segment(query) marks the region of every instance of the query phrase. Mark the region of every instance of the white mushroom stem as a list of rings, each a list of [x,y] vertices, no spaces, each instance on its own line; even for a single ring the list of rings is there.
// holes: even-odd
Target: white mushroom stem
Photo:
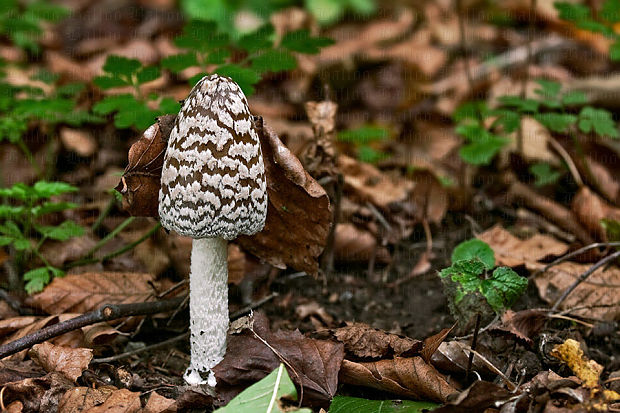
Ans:
[[[215,387],[215,378],[211,369],[223,359],[226,349],[226,337],[229,324],[228,297],[227,240],[220,238],[202,238],[193,240],[192,246],[190,272],[190,331],[191,358],[190,364],[184,376],[186,382],[193,385],[208,384]],[[208,380],[202,378],[208,376]]]

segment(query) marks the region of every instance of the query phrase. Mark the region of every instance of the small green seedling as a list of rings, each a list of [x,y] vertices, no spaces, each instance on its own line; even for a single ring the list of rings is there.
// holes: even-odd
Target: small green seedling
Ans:
[[[372,145],[375,143],[387,140],[390,135],[389,129],[383,127],[370,125],[365,125],[358,128],[349,130],[342,131],[338,133],[338,140],[344,142],[352,144],[355,148],[359,161],[370,163],[376,163],[389,157],[388,153],[375,149]]]
[[[254,85],[260,81],[261,75],[267,72],[275,73],[297,68],[297,62],[292,52],[308,54],[315,54],[319,52],[320,48],[333,43],[332,39],[311,36],[310,32],[304,29],[286,34],[278,45],[275,44],[275,30],[271,24],[266,24],[254,31],[244,35],[234,42],[227,33],[218,31],[218,25],[214,22],[194,20],[184,27],[183,33],[175,39],[175,44],[186,52],[164,58],[160,65],[176,74],[190,67],[198,67],[202,72],[190,79],[190,84],[194,84],[210,70],[215,64],[215,73],[232,78],[248,96],[254,93]],[[246,56],[239,60],[233,60],[233,51],[240,51]]]
[[[108,57],[103,68],[105,75],[93,79],[96,85],[105,90],[120,87],[132,87],[135,92],[108,96],[93,106],[93,112],[98,115],[108,115],[114,113],[114,124],[119,129],[134,127],[139,130],[143,130],[155,122],[156,117],[165,114],[179,112],[180,104],[170,97],[160,98],[156,93],[145,97],[140,86],[161,77],[160,68],[153,66],[145,67],[137,60],[113,55]]]
[[[451,311],[461,325],[467,323],[475,313],[486,313],[485,308],[490,307],[496,314],[500,314],[513,305],[526,289],[528,283],[526,278],[520,276],[508,267],[495,267],[495,258],[493,250],[483,241],[475,239],[460,243],[454,250],[451,257],[452,265],[442,270],[439,275],[444,283],[448,297]]]
[[[67,220],[57,225],[43,225],[42,223],[49,214],[57,213],[77,207],[74,203],[53,200],[53,197],[78,191],[75,187],[63,182],[52,182],[40,181],[31,186],[20,183],[16,184],[9,188],[0,188],[0,197],[4,201],[0,205],[0,246],[11,246],[16,252],[15,265],[20,272],[27,270],[23,275],[26,292],[31,293],[41,291],[46,284],[54,277],[65,275],[63,271],[51,265],[40,253],[40,249],[47,240],[65,241],[71,238],[83,235],[85,230],[73,221]],[[29,258],[33,256],[42,262],[43,266],[31,269]]]

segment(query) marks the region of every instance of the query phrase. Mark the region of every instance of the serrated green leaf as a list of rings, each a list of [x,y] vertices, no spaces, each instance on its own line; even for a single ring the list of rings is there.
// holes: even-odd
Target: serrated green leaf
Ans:
[[[36,195],[40,198],[48,198],[52,196],[60,195],[66,193],[78,192],[78,188],[64,182],[55,182],[39,181],[34,184],[33,188]]]
[[[561,133],[566,132],[571,125],[575,124],[577,120],[577,116],[572,114],[564,113],[548,112],[550,113],[546,113],[538,114],[534,115],[535,119],[552,131]]]
[[[126,86],[131,85],[130,81],[118,77],[108,76],[98,76],[93,79],[93,83],[100,88],[105,90],[113,88]]]
[[[84,234],[84,229],[73,221],[65,221],[57,226],[35,226],[36,230],[44,236],[48,238],[60,241],[65,241],[71,238],[80,236]]]
[[[190,67],[198,65],[195,52],[186,53],[169,56],[161,60],[161,65],[165,68],[177,73]]]
[[[455,122],[460,122],[467,119],[478,120],[485,117],[488,111],[488,107],[485,101],[474,101],[472,102],[467,102],[459,106],[455,111],[452,117]]]
[[[92,109],[95,114],[102,115],[106,115],[112,113],[116,111],[125,109],[130,110],[138,107],[142,105],[142,103],[137,101],[133,95],[129,94],[123,94],[119,95],[108,96],[103,99],[94,105]]]
[[[132,127],[132,126],[139,130],[143,130],[147,128],[156,121],[156,117],[161,114],[157,111],[150,109],[146,104],[139,102],[137,106],[123,108],[119,109],[114,118],[114,124],[117,128],[122,129]]]
[[[586,105],[579,113],[579,121],[578,125],[581,131],[585,133],[590,133],[593,129],[599,136],[606,136],[616,138],[620,136],[615,122],[610,112],[604,109],[597,109]]]
[[[305,29],[287,33],[283,38],[281,42],[281,46],[292,51],[308,54],[316,54],[320,52],[320,48],[333,44],[334,40],[324,37],[312,37],[309,30]]]
[[[557,171],[552,169],[548,163],[538,163],[530,166],[529,170],[535,177],[535,186],[542,186],[556,183],[561,176],[561,173]]]
[[[338,133],[338,141],[360,144],[367,144],[374,141],[379,141],[387,139],[390,134],[390,130],[384,127],[368,125],[365,125],[358,128],[342,131]]]
[[[329,413],[349,413],[353,412],[358,413],[422,413],[429,412],[440,405],[435,403],[423,401],[399,400],[371,400],[360,398],[344,396],[335,396],[329,408]]]
[[[51,277],[51,273],[47,267],[40,267],[27,272],[23,275],[23,279],[27,281],[25,288],[27,293],[31,294],[42,291],[45,286],[50,282]]]
[[[491,127],[493,129],[499,126],[503,128],[502,133],[511,133],[515,131],[519,128],[521,121],[521,115],[517,112],[507,109],[496,109],[488,111],[488,116],[497,116],[497,119],[493,123]]]
[[[26,212],[26,208],[23,206],[4,205],[0,205],[0,218],[5,219],[15,219],[19,217]]]
[[[460,156],[467,162],[474,165],[488,165],[495,156],[510,140],[493,135],[489,135],[475,142],[470,143],[462,147],[459,151]]]
[[[510,268],[506,267],[498,267],[493,273],[491,277],[481,281],[480,291],[487,300],[492,309],[498,313],[512,306],[517,299],[525,292],[528,282],[526,278],[520,276]]]
[[[236,65],[230,64],[218,67],[216,71],[220,75],[229,77],[239,85],[247,97],[254,93],[254,85],[260,81],[260,75],[256,73],[256,71]]]
[[[151,67],[146,67],[139,71],[136,76],[137,82],[138,85],[146,83],[154,80],[160,77],[160,72],[159,68],[154,66],[149,66]]]
[[[276,413],[276,412],[285,413],[278,401],[283,397],[294,400],[298,399],[295,387],[286,370],[282,363],[280,366],[258,382],[247,388],[239,394],[224,407],[218,409],[213,413],[250,413],[263,412]],[[311,413],[311,409],[301,409],[296,411],[302,413]]]
[[[534,91],[534,93],[547,98],[557,98],[562,87],[559,82],[552,81],[544,79],[538,79],[534,81],[541,87]]]
[[[580,91],[574,91],[566,93],[562,97],[562,103],[565,105],[578,105],[587,103],[588,101],[587,97],[585,93]]]
[[[473,239],[461,242],[453,251],[451,258],[452,263],[464,260],[470,260],[474,258],[478,258],[483,263],[487,269],[491,269],[495,267],[495,259],[494,252],[486,242],[475,238]]]
[[[6,235],[15,239],[18,239],[23,238],[22,232],[15,222],[11,221],[6,221],[4,224],[0,225],[0,233]]]
[[[555,2],[554,7],[558,10],[560,19],[566,20],[574,22],[578,22],[588,18],[591,16],[590,8],[582,4],[577,4],[565,2]]]
[[[537,112],[540,104],[540,102],[534,99],[525,99],[518,96],[501,96],[497,99],[502,105],[515,108],[522,112],[533,113]]]
[[[272,49],[264,52],[252,59],[251,68],[258,73],[271,72],[277,72],[291,70],[297,67],[297,62],[294,56],[291,55],[289,51]]]
[[[60,212],[69,209],[77,208],[77,204],[69,202],[48,202],[43,203],[42,205],[38,205],[32,208],[31,212],[35,217],[39,217],[46,214]]]
[[[181,106],[179,102],[172,98],[168,97],[165,97],[160,100],[159,108],[162,114],[174,114],[179,112]]]
[[[237,43],[240,48],[246,50],[249,54],[257,52],[261,50],[271,49],[273,46],[273,40],[275,33],[274,27],[270,23],[262,26],[255,31],[244,35],[239,39]]]
[[[109,55],[107,58],[103,68],[104,71],[113,75],[120,76],[124,76],[129,77],[140,69],[142,66],[141,62],[136,59],[131,59],[121,56],[113,55]]]

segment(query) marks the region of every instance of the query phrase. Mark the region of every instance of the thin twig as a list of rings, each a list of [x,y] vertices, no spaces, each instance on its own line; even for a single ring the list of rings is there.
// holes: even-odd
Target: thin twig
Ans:
[[[472,341],[471,347],[472,351],[476,349],[478,336],[480,327],[481,318],[481,314],[477,312],[476,318]],[[465,382],[467,383],[469,379],[469,376],[473,362],[473,358],[474,356],[473,352],[470,352],[465,376]]]
[[[149,302],[126,304],[105,304],[98,309],[86,313],[74,318],[49,326],[1,346],[0,347],[0,359],[8,356],[50,339],[71,331],[100,322],[113,320],[129,316],[152,314],[174,310],[183,301],[183,297],[178,297],[173,299]]]
[[[529,278],[533,278],[542,273],[546,272],[552,267],[557,265],[592,249],[604,247],[620,247],[620,242],[606,242],[602,243],[593,243],[588,245],[569,253],[562,256],[548,264],[544,267],[534,272]]]
[[[487,359],[482,355],[475,350],[471,349],[472,348],[466,345],[462,344],[461,345],[464,349],[464,350],[468,351],[472,353],[477,357],[494,373],[501,377],[507,386],[511,391],[517,388],[516,384],[511,381],[503,372],[496,367]]]
[[[575,163],[572,159],[568,153],[556,139],[549,135],[548,140],[551,145],[560,155],[566,164],[576,184],[580,187],[584,185],[583,181],[579,173]]]
[[[552,308],[553,311],[556,311],[560,304],[574,291],[576,287],[584,281],[593,273],[598,269],[610,262],[611,262],[620,257],[620,250],[600,260],[581,275],[562,295],[555,303]]]
[[[147,346],[139,348],[112,356],[101,358],[91,360],[91,364],[95,364],[108,363],[129,357],[133,355],[152,350],[162,347],[184,340],[188,338],[190,334],[189,331],[182,334],[160,342]]]

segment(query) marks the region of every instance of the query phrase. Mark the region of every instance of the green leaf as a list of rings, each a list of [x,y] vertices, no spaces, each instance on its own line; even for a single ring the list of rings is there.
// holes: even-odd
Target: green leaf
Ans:
[[[491,134],[487,134],[482,136],[474,142],[468,144],[462,147],[459,151],[460,156],[467,162],[474,165],[488,165],[495,156],[509,141],[508,139],[500,137]]]
[[[537,79],[535,82],[541,87],[537,89],[534,92],[539,95],[548,98],[557,98],[562,87],[559,82],[551,81],[543,79]]]
[[[611,23],[615,23],[620,21],[620,0],[606,0],[603,4],[601,9],[598,13],[599,17]]]
[[[261,78],[254,70],[231,64],[219,66],[215,72],[221,75],[229,77],[239,85],[247,97],[254,93],[254,86]]]
[[[483,263],[487,269],[491,269],[495,267],[495,259],[494,252],[486,242],[475,238],[470,240],[462,242],[454,249],[451,258],[452,263],[464,260],[470,260],[474,258],[478,258]]]
[[[511,307],[514,303],[526,290],[528,283],[527,279],[518,275],[518,274],[508,267],[500,267],[494,270],[492,277],[481,282],[480,291],[487,300],[490,306],[498,313],[500,313],[507,308]]]
[[[472,102],[467,102],[459,106],[455,111],[452,117],[455,122],[460,122],[467,119],[479,120],[487,115],[488,109],[486,102],[482,101],[474,101]]]
[[[33,187],[34,191],[39,198],[49,198],[52,196],[60,195],[65,193],[69,193],[78,191],[78,188],[64,182],[57,182],[37,181]]]
[[[282,363],[280,366],[258,382],[249,387],[243,391],[232,400],[225,407],[217,409],[214,413],[245,413],[268,412],[284,412],[279,402],[282,397],[293,400],[297,400],[297,393],[295,387],[286,370]],[[311,409],[300,409],[296,412],[311,413]]]
[[[310,31],[306,29],[303,29],[287,33],[283,38],[281,42],[281,46],[292,51],[308,54],[316,54],[320,52],[320,48],[333,44],[334,40],[324,37],[311,37]]]
[[[376,11],[376,5],[374,0],[348,0],[348,3],[351,9],[356,13],[366,16],[368,16]]]
[[[36,1],[27,5],[26,14],[34,17],[41,20],[45,20],[51,22],[57,22],[66,17],[69,16],[70,12],[67,8],[58,5],[52,4],[47,1]]]
[[[610,47],[609,49],[610,59],[614,61],[620,60],[620,41],[615,41]]]
[[[440,405],[435,403],[422,401],[400,400],[371,400],[360,398],[344,396],[335,396],[329,408],[329,413],[349,413],[353,412],[358,413],[423,413],[431,411]]]
[[[596,33],[600,33],[604,35],[609,37],[613,37],[615,33],[614,33],[613,29],[602,23],[591,19],[585,19],[577,23],[577,27],[584,30]]]
[[[546,113],[538,114],[534,115],[535,119],[552,131],[561,133],[566,132],[569,127],[570,126],[576,123],[578,117],[572,114],[562,113],[550,112]]]
[[[338,141],[360,144],[367,144],[374,141],[379,141],[387,139],[390,134],[390,130],[384,127],[368,125],[365,125],[358,128],[342,131],[338,133]]]
[[[217,24],[212,21],[193,20],[184,27],[182,35],[175,38],[174,42],[178,47],[197,51],[205,53],[227,46],[231,43],[228,35],[224,33],[219,33]]]
[[[599,136],[606,136],[616,138],[620,136],[615,122],[610,112],[604,109],[597,109],[586,105],[579,113],[579,121],[578,125],[580,130],[585,133],[590,133],[593,129]]]
[[[195,52],[186,53],[169,56],[161,60],[161,65],[165,68],[170,70],[175,73],[180,72],[188,67],[197,66],[198,64]]]
[[[587,97],[584,92],[578,91],[574,91],[566,93],[562,97],[562,104],[567,105],[578,105],[587,103],[588,101]]]
[[[165,97],[161,99],[159,107],[160,111],[164,114],[174,114],[179,112],[180,108],[180,103],[174,99],[169,97]]]
[[[182,11],[191,19],[204,21],[208,21],[213,24],[214,28],[218,28],[223,30],[230,31],[234,31],[234,6],[227,0],[183,0],[180,2]]]
[[[521,115],[517,112],[507,109],[496,109],[489,111],[488,116],[497,116],[497,119],[493,123],[491,129],[495,128],[502,125],[504,133],[510,133],[515,131],[519,128],[521,121]]]
[[[532,99],[524,99],[518,96],[501,96],[497,99],[502,105],[515,108],[522,112],[533,113],[537,112],[540,104],[540,102],[536,100]]]
[[[151,67],[146,67],[139,71],[136,76],[137,82],[138,85],[146,83],[154,80],[160,77],[160,72],[159,68],[154,66],[149,66]]]
[[[122,94],[120,95],[107,96],[103,99],[94,105],[92,109],[95,114],[102,115],[106,115],[114,112],[120,110],[130,110],[137,107],[141,105],[141,102],[138,102],[134,96],[130,94]]]
[[[611,219],[604,218],[600,221],[602,226],[605,230],[608,238],[610,242],[615,242],[620,241],[620,221]]]
[[[0,205],[0,218],[5,219],[18,219],[26,212],[26,208],[23,206],[4,205]]]
[[[60,86],[56,89],[56,93],[61,96],[71,97],[75,97],[83,91],[85,90],[85,84],[80,82],[71,82],[73,83],[68,83],[64,85]]]
[[[60,241],[65,241],[71,238],[80,236],[84,234],[84,229],[73,221],[65,221],[57,226],[36,226],[37,231],[41,233],[44,236],[48,238]]]
[[[269,72],[277,72],[291,70],[297,67],[297,62],[294,56],[292,56],[287,50],[280,50],[272,49],[264,52],[252,59],[251,68],[258,73]]]
[[[273,25],[267,24],[262,26],[255,31],[244,35],[239,39],[237,43],[240,48],[245,50],[250,54],[262,50],[271,49],[273,46],[273,40],[275,31]]]
[[[535,186],[543,186],[556,183],[561,176],[561,173],[557,171],[552,169],[548,163],[538,163],[530,166],[529,170],[535,177]]]
[[[444,278],[448,277],[459,285],[459,293],[456,300],[457,303],[468,293],[474,292],[479,290],[482,279],[480,277],[484,272],[486,268],[485,264],[477,258],[472,258],[474,259],[458,261],[449,267],[444,269],[440,273],[440,277]]]
[[[42,291],[44,287],[48,284],[51,278],[51,271],[46,267],[40,267],[27,272],[23,275],[23,279],[27,281],[25,285],[26,293],[31,294],[36,293]]]
[[[140,69],[143,65],[136,59],[130,59],[122,56],[110,55],[107,58],[103,68],[104,71],[117,76],[121,75],[129,77]]]
[[[554,7],[558,10],[560,19],[566,20],[574,22],[578,22],[588,18],[592,15],[588,6],[581,4],[577,4],[565,2],[555,2]]]
[[[109,76],[98,76],[93,79],[93,83],[102,89],[106,90],[108,89],[125,86],[131,85],[131,81],[117,77]]]
[[[64,211],[64,210],[76,208],[78,204],[67,202],[53,202],[45,201],[42,205],[38,205],[32,208],[31,212],[35,217],[39,217],[46,214]]]
[[[358,159],[363,162],[368,163],[374,164],[390,157],[390,154],[375,149],[370,146],[366,145],[362,145],[358,147],[357,152]]]
[[[327,25],[336,22],[343,14],[345,10],[345,4],[343,0],[305,0],[305,7],[316,19],[321,25]]]

